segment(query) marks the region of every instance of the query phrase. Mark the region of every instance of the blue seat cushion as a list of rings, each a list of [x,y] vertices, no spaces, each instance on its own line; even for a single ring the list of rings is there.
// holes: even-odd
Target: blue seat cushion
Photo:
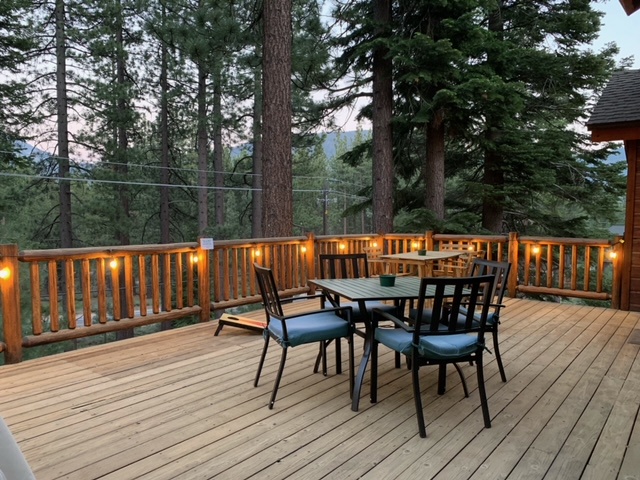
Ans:
[[[492,327],[495,326],[498,322],[498,314],[497,316],[495,312],[490,312],[487,316],[486,326]],[[467,309],[463,308],[460,308],[460,314],[464,316],[465,315],[467,314]],[[480,321],[480,317],[477,313],[474,315],[474,319],[479,322]]]
[[[478,350],[477,334],[452,334],[450,335],[424,335],[420,337],[420,342],[418,346],[418,352],[420,356],[428,359],[439,360],[444,360],[453,359],[470,355]],[[375,330],[375,336],[376,340],[391,349],[406,355],[412,355],[412,346],[413,334],[400,329],[382,329],[380,328]]]
[[[498,317],[495,312],[490,312],[487,317],[486,325],[489,327],[495,326],[498,321]],[[427,309],[422,311],[422,322],[427,324],[431,322],[432,314],[431,309]],[[459,311],[459,323],[464,324],[466,319],[467,309],[461,307]],[[417,309],[410,309],[410,318],[416,318],[417,314],[418,314]],[[473,315],[475,321],[480,322],[480,317],[477,313]]]
[[[374,309],[379,309],[384,312],[392,314],[396,313],[396,306],[377,301],[369,301],[365,303],[367,311],[369,316]],[[341,303],[341,306],[348,306],[352,307],[352,318],[354,322],[359,322],[364,321],[363,315],[360,309],[358,302],[349,302],[345,303]]]
[[[278,343],[284,346],[289,346],[293,347],[298,345],[345,337],[349,335],[350,329],[348,322],[337,316],[332,312],[320,312],[304,316],[291,318],[286,320],[288,341],[284,343],[282,321],[271,317],[268,327],[268,330]]]

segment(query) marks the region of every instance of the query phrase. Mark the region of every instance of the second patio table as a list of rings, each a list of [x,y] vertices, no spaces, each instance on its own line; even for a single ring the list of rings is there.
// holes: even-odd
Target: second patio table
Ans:
[[[418,275],[422,277],[427,276],[432,276],[434,263],[441,260],[445,260],[454,258],[470,253],[465,250],[448,250],[444,251],[428,251],[423,255],[419,254],[417,251],[393,254],[381,255],[380,258],[386,264],[385,268],[388,273],[389,269],[389,264],[393,263],[414,265],[418,265]]]

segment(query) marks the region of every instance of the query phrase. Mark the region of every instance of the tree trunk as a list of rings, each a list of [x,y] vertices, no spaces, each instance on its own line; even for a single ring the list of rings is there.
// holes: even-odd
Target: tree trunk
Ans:
[[[253,147],[252,156],[253,166],[252,170],[253,174],[252,179],[252,238],[263,238],[262,219],[262,151],[262,80],[260,68],[256,68],[255,72],[254,85],[255,90],[254,99],[253,132]]]
[[[504,196],[501,192],[504,185],[504,177],[501,157],[495,152],[487,150],[484,157],[484,174],[483,181],[485,192],[483,196],[482,215],[482,224],[483,228],[494,233],[501,233],[504,213]],[[496,132],[491,131],[486,134],[489,143],[497,141],[497,137]]]
[[[291,236],[293,232],[293,213],[291,127],[292,106],[291,101],[291,70],[292,26],[291,22],[292,0],[281,0],[263,2],[264,35],[263,52],[263,117],[268,120],[263,124],[263,222],[264,236],[269,237],[282,237]]]
[[[500,141],[502,126],[501,120],[487,116],[485,134],[487,147],[484,156],[484,176],[483,180],[484,188],[482,211],[482,224],[483,228],[495,233],[501,233],[504,214],[504,198],[503,191],[504,185],[503,160],[501,155],[497,149]],[[502,34],[504,27],[501,12],[501,1],[489,15],[488,27],[490,31]],[[486,62],[491,66],[499,65],[494,57],[490,52]],[[497,75],[502,73],[496,70]]]
[[[393,178],[393,145],[391,124],[393,104],[392,77],[392,61],[388,56],[388,49],[379,46],[373,53],[373,105],[372,128],[373,152],[372,172],[373,220],[373,227],[374,233],[384,234],[393,231]],[[378,26],[378,33],[384,35],[387,26],[391,20],[391,0],[374,0],[374,19]]]
[[[171,180],[170,175],[171,161],[170,163],[169,133],[168,96],[169,92],[168,79],[168,51],[166,43],[162,42],[161,49],[161,68],[160,77],[161,99],[160,111],[161,131],[161,146],[160,197],[160,243],[171,243],[170,230],[170,190],[169,185]],[[162,5],[162,19],[164,24],[166,17],[166,9],[164,3]]]
[[[424,170],[425,188],[425,207],[433,212],[436,218],[443,221],[445,217],[445,167],[445,133],[444,112],[441,110],[435,113],[434,118],[427,123],[426,130],[426,154]]]
[[[56,69],[57,138],[58,146],[58,174],[61,179],[69,177],[70,168],[69,163],[68,112],[67,80],[66,65],[66,35],[65,0],[55,0],[55,14],[56,30],[55,39],[57,64]],[[60,209],[59,222],[60,248],[73,248],[71,194],[71,183],[67,180],[60,180],[59,189],[59,197]]]
[[[221,81],[222,75],[220,65],[216,63],[214,78],[213,104],[214,132],[214,167],[215,205],[215,221],[216,225],[224,225],[225,221],[225,201],[224,180],[224,162],[222,140],[222,90]]]
[[[124,21],[121,3],[118,2],[116,29],[116,80],[118,85],[117,110],[121,116],[117,124],[117,146],[120,177],[126,179],[128,172],[128,157],[127,153],[128,147],[127,118],[124,114],[130,107],[125,96],[127,79],[126,78],[125,52],[124,39]],[[119,186],[119,198],[122,216],[127,220],[117,230],[117,236],[121,245],[130,245],[130,239],[128,227],[130,216],[130,205],[129,190],[127,185],[121,183]]]
[[[206,85],[207,77],[206,69],[201,60],[198,63],[198,84],[197,101],[198,105],[197,120],[197,139],[198,171],[198,235],[204,236],[208,227],[208,177],[207,173],[208,167],[208,147]]]

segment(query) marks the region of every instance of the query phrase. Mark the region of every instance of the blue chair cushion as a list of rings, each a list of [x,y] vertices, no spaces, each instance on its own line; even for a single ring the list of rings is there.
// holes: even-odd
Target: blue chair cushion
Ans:
[[[368,314],[370,314],[375,309],[379,309],[384,312],[392,314],[396,314],[396,306],[377,301],[369,301],[365,302]],[[354,322],[359,322],[364,321],[363,315],[360,310],[359,302],[349,302],[345,303],[341,303],[341,306],[348,306],[352,307],[352,318]]]
[[[491,312],[487,315],[487,319],[486,324],[488,327],[492,327],[496,325],[498,322],[498,314],[497,316],[495,312]],[[466,315],[468,311],[464,308],[460,308],[460,314],[462,315]],[[480,321],[480,317],[478,314],[474,314],[474,319],[479,322]]]
[[[281,320],[273,318],[269,321],[268,330],[280,345],[292,347],[303,344],[312,343],[349,336],[350,330],[349,323],[334,314],[336,313],[332,311],[330,312],[320,312],[304,316],[291,318],[286,320],[288,341],[284,343],[283,336],[283,329]]]
[[[471,354],[478,350],[477,334],[452,334],[450,335],[425,335],[420,337],[420,342],[418,346],[418,352],[420,356],[428,359],[441,360],[453,359]],[[375,334],[376,340],[393,350],[397,351],[405,355],[411,355],[413,334],[400,329],[376,329]]]
[[[486,324],[488,327],[492,327],[496,325],[498,321],[498,317],[495,312],[490,312],[487,317],[487,321]],[[430,323],[431,321],[432,314],[431,310],[424,310],[422,314],[422,322],[426,324]],[[467,309],[461,307],[459,311],[459,322],[463,324],[466,319]],[[417,309],[410,309],[410,318],[416,318],[417,314]],[[474,320],[480,323],[480,316],[477,314],[474,315]]]

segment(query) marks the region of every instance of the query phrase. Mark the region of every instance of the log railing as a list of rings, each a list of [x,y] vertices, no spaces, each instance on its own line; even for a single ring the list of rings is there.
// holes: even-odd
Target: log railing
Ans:
[[[6,363],[21,362],[23,348],[36,346],[190,317],[205,321],[210,320],[211,312],[261,302],[253,271],[254,261],[272,267],[283,296],[308,293],[307,279],[316,277],[318,253],[363,252],[367,246],[381,246],[385,253],[396,253],[426,248],[438,250],[452,244],[469,244],[485,253],[486,258],[511,262],[514,267],[509,286],[509,294],[549,295],[611,301],[612,308],[619,308],[620,272],[622,249],[619,241],[583,239],[506,236],[473,236],[426,233],[422,234],[315,236],[224,241],[217,241],[213,250],[203,249],[200,243],[94,248],[19,251],[16,245],[0,245],[0,301],[2,308],[3,337],[0,346]]]

